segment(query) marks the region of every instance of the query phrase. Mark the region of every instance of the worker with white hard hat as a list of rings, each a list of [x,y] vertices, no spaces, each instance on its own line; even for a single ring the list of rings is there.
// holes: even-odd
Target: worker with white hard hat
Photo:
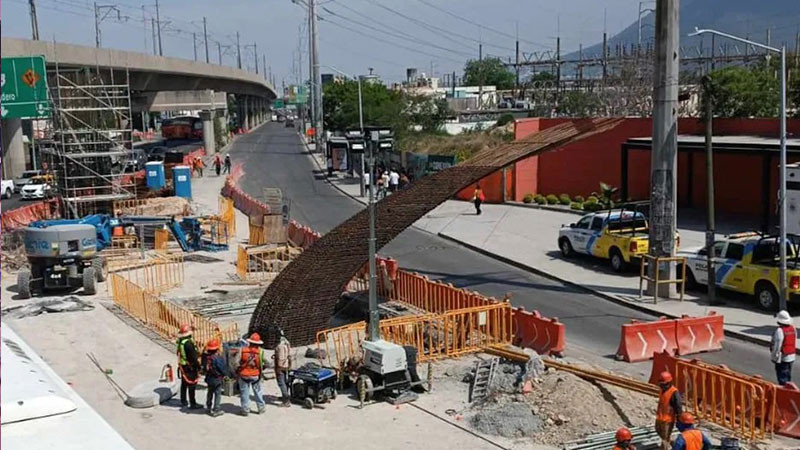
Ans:
[[[773,334],[771,342],[771,359],[775,366],[776,375],[779,385],[784,385],[791,381],[791,376],[792,366],[796,356],[796,330],[793,324],[793,320],[786,310],[782,310],[776,315],[777,326]]]

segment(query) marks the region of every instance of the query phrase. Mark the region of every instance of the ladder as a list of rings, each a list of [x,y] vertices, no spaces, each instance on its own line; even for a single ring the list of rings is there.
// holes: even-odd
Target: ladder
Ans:
[[[498,358],[493,358],[490,360],[485,360],[477,361],[475,365],[475,373],[470,390],[469,403],[486,397],[492,382],[495,370],[498,362]]]

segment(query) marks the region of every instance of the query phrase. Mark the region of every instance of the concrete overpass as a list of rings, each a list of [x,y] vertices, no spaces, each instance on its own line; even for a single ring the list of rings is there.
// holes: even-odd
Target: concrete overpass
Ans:
[[[49,41],[21,39],[3,37],[0,41],[0,50],[3,58],[37,55],[44,55],[49,70],[54,70],[57,63],[59,70],[91,67],[113,72],[116,79],[123,79],[127,70],[131,94],[131,106],[134,111],[161,111],[195,109],[207,110],[200,115],[204,118],[205,135],[211,139],[206,146],[209,150],[213,149],[213,120],[215,116],[223,119],[225,114],[215,114],[215,110],[227,110],[227,95],[234,95],[241,128],[249,129],[267,120],[270,102],[278,96],[275,89],[262,75],[235,68],[182,59],[164,57],[143,53],[120,50],[90,47]],[[9,119],[2,122],[4,177],[17,176],[25,167],[20,119]]]

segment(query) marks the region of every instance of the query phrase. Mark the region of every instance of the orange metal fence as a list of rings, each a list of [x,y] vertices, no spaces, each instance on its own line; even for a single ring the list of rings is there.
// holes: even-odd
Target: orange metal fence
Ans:
[[[219,214],[220,220],[226,224],[227,228],[227,236],[236,236],[236,221],[234,203],[232,199],[220,195],[219,200]]]
[[[147,253],[143,259],[119,258],[108,260],[106,269],[108,273],[115,273],[120,275],[150,292],[156,293],[165,291],[183,285],[184,279],[184,255],[180,253],[169,253],[156,251]]]
[[[412,346],[416,348],[420,362],[461,355],[481,351],[491,346],[511,344],[513,337],[513,323],[511,306],[506,303],[497,303],[489,305],[467,308],[445,312],[440,314],[428,314],[416,316],[404,316],[380,321],[381,338],[405,346]],[[317,332],[317,346],[326,350],[328,362],[332,367],[344,368],[349,360],[361,358],[361,344],[364,339],[366,325],[364,321],[354,324]]]
[[[135,283],[117,274],[111,274],[109,278],[114,302],[130,315],[166,339],[171,340],[175,339],[182,324],[190,324],[193,328],[193,338],[200,349],[210,340],[214,338],[219,338],[225,341],[235,340],[239,338],[238,325],[234,322],[224,327],[211,320],[170,302],[162,300],[157,294],[147,291]]]
[[[437,313],[461,309],[496,304],[497,300],[488,298],[476,292],[457,288],[452,285],[430,280],[426,276],[399,270],[394,285],[394,299],[403,302],[432,313]]]
[[[273,278],[279,272],[303,250],[289,246],[267,247],[256,247],[246,248],[240,245],[237,252],[236,270],[240,280],[245,281],[265,280]]]
[[[743,377],[734,372],[721,371],[717,367],[698,364],[690,361],[676,360],[675,383],[684,396],[684,407],[690,410],[699,418],[727,428],[744,438],[752,440],[765,438],[775,421],[776,390],[762,380],[749,377]]]

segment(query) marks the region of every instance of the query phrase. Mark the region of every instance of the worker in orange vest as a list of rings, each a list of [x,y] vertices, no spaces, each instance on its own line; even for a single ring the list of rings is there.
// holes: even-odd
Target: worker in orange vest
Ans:
[[[238,368],[241,408],[241,414],[246,417],[249,413],[250,399],[250,389],[252,388],[258,408],[258,414],[264,413],[265,407],[265,402],[263,397],[261,383],[262,371],[266,362],[262,348],[263,342],[258,333],[252,333],[247,340],[248,345],[242,349]]]
[[[485,196],[479,184],[477,184],[474,191],[473,200],[475,207],[476,211],[476,215],[481,215],[481,205],[485,200]]]
[[[618,429],[615,435],[616,444],[613,450],[636,450],[634,445],[631,444],[632,436],[632,432],[627,428],[623,427]]]
[[[680,433],[677,437],[671,450],[710,450],[712,445],[708,437],[702,431],[695,428],[695,418],[690,412],[685,412],[680,415],[677,423],[677,427]]]
[[[662,450],[669,450],[670,446],[670,439],[676,419],[682,412],[682,399],[679,391],[673,384],[673,378],[670,372],[666,371],[660,373],[659,384],[661,391],[656,412],[656,418],[655,429],[662,441]]]
[[[787,311],[783,310],[777,314],[776,318],[778,325],[773,334],[771,342],[771,359],[775,366],[776,376],[779,385],[784,385],[791,381],[791,376],[792,366],[796,356],[796,331],[791,317]]]
[[[199,405],[196,401],[196,388],[199,378],[199,374],[200,364],[197,350],[192,338],[192,331],[190,325],[186,324],[182,324],[179,330],[177,343],[178,369],[181,379],[180,400],[182,407],[193,409],[202,409],[202,405]],[[188,402],[187,399],[187,391],[188,393]]]

